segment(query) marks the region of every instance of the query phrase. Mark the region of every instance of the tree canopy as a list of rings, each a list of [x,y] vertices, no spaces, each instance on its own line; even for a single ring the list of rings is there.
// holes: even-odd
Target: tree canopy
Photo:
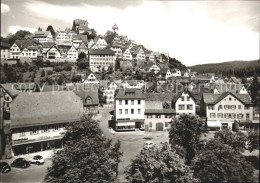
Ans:
[[[255,150],[259,149],[259,135],[258,131],[250,131],[248,137],[248,149],[251,153],[254,149]]]
[[[125,172],[127,180],[134,183],[153,182],[191,182],[193,178],[191,173],[189,167],[184,164],[184,160],[180,158],[178,154],[172,149],[170,147],[168,143],[164,143],[161,148],[154,147],[146,150],[144,149],[133,159],[131,164],[126,168]]]
[[[192,168],[194,171],[194,177],[199,179],[202,182],[207,182],[211,183],[220,182],[238,182],[236,183],[245,182],[249,182],[253,181],[253,172],[254,170],[252,165],[246,161],[245,157],[243,156],[237,151],[231,147],[226,144],[224,144],[219,141],[215,139],[210,141],[205,145],[205,149],[195,158],[194,163]]]
[[[206,131],[205,130],[205,122],[198,117],[199,116],[188,115],[184,114],[186,115],[182,115],[178,118],[173,119],[171,123],[171,128],[169,132],[169,140],[170,144],[174,146],[178,145],[183,147],[186,153],[185,154],[187,164],[191,163],[190,162],[194,157],[196,153],[197,148],[199,147],[201,134]]]
[[[64,137],[64,149],[60,151],[60,153],[54,156],[53,160],[52,165],[48,170],[47,174],[45,178],[46,182],[58,182],[63,183],[77,182],[81,183],[90,182],[111,182],[115,181],[116,176],[115,175],[116,171],[115,170],[116,164],[118,163],[121,156],[120,151],[117,143],[113,147],[111,140],[107,140],[102,134],[102,132],[97,121],[94,120],[89,117],[85,117],[79,122],[73,122],[67,127],[67,131]]]
[[[257,74],[255,74],[250,88],[251,88],[251,95],[252,101],[256,107],[257,105],[258,107],[259,101],[259,96],[258,91],[259,93],[260,87],[259,82]]]
[[[53,39],[56,35],[55,31],[52,25],[49,25],[46,30],[46,31],[50,31],[52,35]]]
[[[234,149],[238,151],[243,152],[246,148],[247,137],[246,136],[243,132],[233,132],[228,129],[224,129],[215,133],[215,134],[214,138],[219,140],[221,143],[226,144],[230,146]]]

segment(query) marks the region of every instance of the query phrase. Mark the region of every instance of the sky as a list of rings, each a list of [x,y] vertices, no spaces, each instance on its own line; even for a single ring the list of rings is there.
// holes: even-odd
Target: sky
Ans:
[[[27,30],[33,33],[39,27],[46,29],[48,25],[52,25],[55,30],[62,30],[68,27],[71,28],[74,19],[78,18],[88,20],[90,28],[94,28],[98,34],[105,34],[107,30],[112,30],[112,26],[116,23],[119,27],[118,31],[119,35],[126,35],[131,39],[135,40],[137,44],[143,44],[145,47],[154,51],[164,52],[168,52],[170,56],[177,59],[187,66],[209,63],[213,63],[237,60],[252,60],[259,59],[259,47],[260,1],[254,1],[180,1],[148,0],[144,1],[140,0],[1,0],[1,36],[6,36],[10,33],[14,33],[18,30]]]

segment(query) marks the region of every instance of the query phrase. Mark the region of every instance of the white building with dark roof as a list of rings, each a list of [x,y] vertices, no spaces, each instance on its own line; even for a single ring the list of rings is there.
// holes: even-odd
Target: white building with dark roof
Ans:
[[[89,49],[88,54],[90,70],[93,72],[103,71],[102,70],[102,69],[107,70],[109,66],[113,66],[112,67],[114,71],[115,65],[115,52],[109,49]]]
[[[235,121],[242,122],[252,122],[253,118],[253,105],[251,99],[251,97],[247,94],[240,94],[229,92],[225,92],[221,94],[203,93],[203,95],[201,101],[201,110],[206,117],[208,122],[208,127],[213,128],[222,129],[220,128],[225,128],[232,129],[232,126]]]
[[[70,122],[79,121],[83,114],[83,104],[80,98],[74,92],[70,91],[52,91],[54,92],[21,93],[13,100],[10,114],[12,137],[12,144],[14,156],[15,155],[30,153],[40,151],[49,150],[55,148],[62,148],[62,138],[66,131],[64,126]]]
[[[52,42],[53,40],[53,39],[52,35],[50,31],[36,31],[33,36],[33,38],[37,40],[41,43],[46,42]]]

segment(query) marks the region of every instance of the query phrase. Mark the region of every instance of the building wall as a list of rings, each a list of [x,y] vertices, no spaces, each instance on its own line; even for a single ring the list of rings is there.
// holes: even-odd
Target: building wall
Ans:
[[[100,70],[101,68],[101,71],[103,67],[106,71],[110,65],[112,65],[114,70],[115,64],[115,56],[113,55],[89,55],[89,59],[90,69],[92,72],[98,72],[98,67],[101,66]]]
[[[253,120],[253,107],[251,106],[247,109],[243,103],[242,103],[234,97],[230,95],[229,95],[215,105],[213,105],[213,109],[207,105],[206,108],[206,116],[208,120],[212,121],[216,120],[220,120],[223,123],[228,123],[230,127],[235,120],[240,121],[246,121],[247,119],[246,115],[249,114],[249,116],[248,120]],[[232,109],[225,108],[225,106],[234,106],[236,107]],[[239,117],[240,114],[242,114],[242,117]],[[239,107],[239,106],[241,106],[240,110]],[[215,116],[213,115],[214,113],[215,115]],[[222,113],[223,117],[221,115]],[[222,110],[221,108],[222,105]]]
[[[128,60],[132,61],[132,55],[129,49],[127,49],[123,54],[123,60]]]
[[[20,57],[21,50],[20,49],[16,44],[15,44],[14,43],[10,49],[10,58],[15,59],[19,59]]]
[[[37,58],[37,50],[32,50],[24,49],[21,54],[21,57],[33,58]]]
[[[145,114],[145,119],[144,124],[146,132],[147,130],[150,131],[154,131],[159,130],[156,127],[158,123],[163,123],[163,130],[169,130],[171,126],[169,123],[170,122],[171,122],[173,114],[172,115],[166,114]]]
[[[132,104],[131,100],[128,99],[128,105],[125,104],[125,101],[127,100],[121,100],[122,101],[122,104],[119,104],[119,101],[121,101],[117,99],[116,98],[115,109],[116,120],[121,119],[129,118],[132,119],[144,119],[145,101],[144,99],[140,99],[141,103],[142,104],[138,104],[138,100],[133,98],[134,104]],[[131,114],[131,109],[134,109],[134,114]],[[128,109],[128,114],[125,113],[125,109]],[[120,114],[120,109],[122,109],[122,114]],[[138,114],[138,109],[140,109],[140,114]]]
[[[106,43],[105,39],[98,39],[96,43],[96,44],[99,49],[103,49],[107,47],[107,43]]]
[[[24,143],[32,141],[36,141],[34,142],[40,141],[46,139],[51,140],[54,138],[62,137],[65,132],[66,132],[65,128],[65,124],[58,124],[54,125],[38,126],[32,127],[28,127],[22,128],[12,129],[12,137],[13,145],[15,145],[21,143],[21,142]],[[44,128],[47,127],[47,131],[45,133]],[[54,128],[56,127],[57,129]],[[35,130],[34,132],[32,131]],[[34,133],[35,132],[37,133]]]
[[[50,54],[51,53],[55,53],[55,58],[61,58],[61,54],[60,53],[57,49],[53,47],[53,48],[50,49],[47,53],[47,58],[49,58]],[[52,55],[51,54],[51,56],[52,56]]]
[[[67,56],[67,58],[72,58],[77,59],[78,57],[78,52],[75,48],[75,47],[72,46],[69,50]]]
[[[10,57],[10,49],[1,49],[1,58],[5,59],[9,59]]]
[[[176,114],[191,114],[195,115],[196,113],[196,106],[195,101],[191,98],[188,93],[185,93],[183,92],[180,98],[176,101],[175,106]],[[191,105],[192,107],[191,111],[190,109],[187,109],[187,105]],[[182,110],[180,109],[180,105],[184,105],[184,110]],[[190,97],[190,99],[191,100],[187,101],[187,97]],[[183,102],[181,97],[184,97],[184,101]]]

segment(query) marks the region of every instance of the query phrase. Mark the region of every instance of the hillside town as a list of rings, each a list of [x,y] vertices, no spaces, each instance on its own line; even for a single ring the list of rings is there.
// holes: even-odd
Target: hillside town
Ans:
[[[216,138],[216,134],[226,133],[236,135],[247,137],[252,133],[259,133],[259,76],[247,77],[240,78],[233,75],[227,75],[220,73],[199,73],[190,69],[167,53],[149,49],[124,35],[120,35],[120,28],[116,23],[104,34],[97,35],[95,29],[89,26],[88,20],[76,19],[72,22],[72,28],[54,31],[53,27],[49,26],[46,31],[39,27],[38,31],[31,33],[27,31],[19,31],[14,35],[1,39],[1,82],[0,86],[1,104],[0,126],[1,132],[1,137],[0,159],[7,162],[18,158],[31,156],[37,154],[55,154],[46,161],[49,167],[53,158],[59,159],[59,153],[69,152],[67,139],[80,140],[73,136],[83,117],[87,121],[97,120],[102,131],[100,136],[121,141],[123,157],[117,164],[119,168],[107,181],[122,181],[138,182],[138,177],[129,166],[125,173],[123,169],[131,164],[130,158],[133,159],[141,149],[145,148],[146,138],[153,145],[160,146],[160,142],[174,142],[170,133],[179,128],[176,121],[199,121],[204,131],[199,133],[210,139]],[[193,175],[183,182],[214,182],[201,178],[191,171]],[[50,169],[46,181],[55,182],[53,173]],[[145,179],[139,182],[149,182],[153,179]],[[85,179],[85,181],[95,182],[96,179]],[[131,141],[136,142],[131,151]],[[251,175],[257,176],[256,169]],[[251,143],[246,141],[246,148]],[[243,179],[239,182],[247,181],[250,179]],[[71,127],[72,122],[78,125]],[[258,147],[252,150],[259,152]],[[190,162],[184,166],[192,166]],[[193,127],[194,133],[198,128]],[[255,139],[259,143],[259,136]],[[6,173],[6,180],[10,180]]]

